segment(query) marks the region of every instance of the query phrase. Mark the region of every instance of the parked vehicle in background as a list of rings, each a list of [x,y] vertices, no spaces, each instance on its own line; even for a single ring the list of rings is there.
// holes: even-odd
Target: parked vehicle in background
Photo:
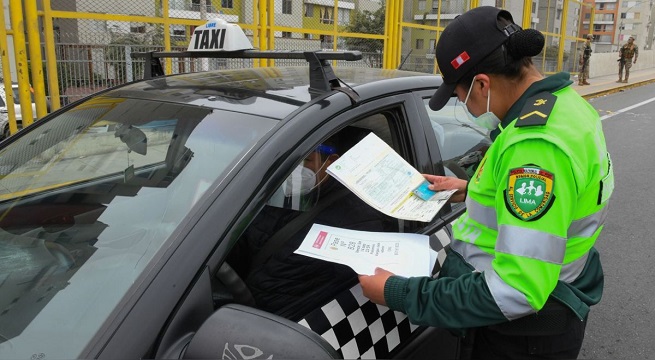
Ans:
[[[6,92],[4,86],[0,90],[0,141],[10,136],[9,128],[9,121],[7,105]],[[18,87],[18,83],[12,83],[12,89],[14,101],[14,110],[18,128],[22,129],[22,113],[19,98]],[[30,99],[32,110],[33,120],[37,119],[36,107],[34,93],[33,89],[30,86]],[[49,102],[48,104],[48,112],[49,110]]]

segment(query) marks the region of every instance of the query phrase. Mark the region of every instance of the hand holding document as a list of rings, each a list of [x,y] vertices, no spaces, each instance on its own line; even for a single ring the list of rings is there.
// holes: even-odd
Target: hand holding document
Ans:
[[[393,273],[404,277],[421,276],[429,276],[432,268],[428,235],[408,233],[390,233],[357,231],[314,224],[295,253],[319,259],[349,266],[357,273],[361,275],[373,275],[376,267],[380,267]]]
[[[425,192],[425,188],[420,186],[426,182],[424,177],[389,146],[375,134],[371,133],[345,153],[337,160],[328,167],[327,172],[372,207],[390,216],[401,219],[430,222],[456,190],[440,191],[425,200],[421,198]]]

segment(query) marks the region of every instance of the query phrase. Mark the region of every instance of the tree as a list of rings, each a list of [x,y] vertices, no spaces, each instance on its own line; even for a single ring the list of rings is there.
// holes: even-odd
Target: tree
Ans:
[[[546,46],[545,51],[545,55],[547,59],[557,59],[558,57],[559,51],[559,47],[555,45],[550,45],[552,46]],[[567,51],[563,51],[563,60],[565,61],[567,60],[569,55]]]
[[[351,33],[378,34],[384,34],[385,26],[385,7],[383,2],[380,8],[374,12],[366,10],[354,12],[351,20],[350,25],[346,26],[344,30]],[[381,65],[381,56],[384,44],[383,40],[377,39],[370,39],[354,37],[349,37],[344,41],[349,50],[357,50],[362,52],[364,56],[364,61],[368,62],[371,66],[377,66]]]

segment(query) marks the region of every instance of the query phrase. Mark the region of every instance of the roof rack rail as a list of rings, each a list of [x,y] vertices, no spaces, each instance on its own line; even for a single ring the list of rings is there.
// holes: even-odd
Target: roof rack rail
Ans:
[[[304,59],[309,63],[310,69],[310,93],[321,93],[332,90],[336,87],[339,87],[339,81],[332,69],[328,61],[333,60],[337,60],[354,61],[362,59],[362,55],[360,51],[304,51],[282,50],[239,50],[237,51],[213,51],[195,52],[191,51],[171,52],[139,52],[130,54],[134,58],[145,58],[146,64],[144,75],[144,79],[151,79],[155,77],[164,76],[164,72],[163,67],[159,59],[164,58],[229,58],[252,59]]]

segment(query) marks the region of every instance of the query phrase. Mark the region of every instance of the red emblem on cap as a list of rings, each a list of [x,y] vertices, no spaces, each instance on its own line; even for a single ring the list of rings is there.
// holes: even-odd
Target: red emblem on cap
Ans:
[[[456,69],[457,69],[467,61],[471,58],[470,57],[466,51],[464,51],[453,60],[452,59],[451,64],[455,70]]]

